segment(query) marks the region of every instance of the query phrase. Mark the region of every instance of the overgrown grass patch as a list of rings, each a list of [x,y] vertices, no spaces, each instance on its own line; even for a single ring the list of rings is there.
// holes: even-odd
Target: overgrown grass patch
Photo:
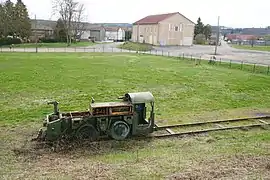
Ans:
[[[152,50],[152,45],[144,43],[130,42],[125,42],[125,43],[118,46],[118,48],[123,49],[125,49],[133,51],[148,51]]]

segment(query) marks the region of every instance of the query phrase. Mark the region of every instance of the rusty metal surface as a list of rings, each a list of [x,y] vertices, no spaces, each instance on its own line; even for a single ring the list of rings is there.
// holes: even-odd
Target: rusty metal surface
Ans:
[[[133,105],[127,102],[102,102],[100,103],[92,103],[90,104],[92,108],[97,108],[102,107],[100,108],[105,107],[110,107],[125,106],[131,106]]]

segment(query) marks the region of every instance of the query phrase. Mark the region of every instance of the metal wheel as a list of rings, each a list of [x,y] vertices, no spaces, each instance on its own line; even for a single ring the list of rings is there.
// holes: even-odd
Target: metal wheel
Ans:
[[[130,132],[130,128],[128,124],[126,122],[122,121],[117,121],[113,123],[110,130],[110,134],[113,139],[118,140],[124,140],[128,136]]]
[[[79,128],[76,133],[76,138],[81,139],[79,140],[84,140],[93,141],[97,140],[98,136],[98,133],[94,126],[89,124],[90,125],[84,125]]]

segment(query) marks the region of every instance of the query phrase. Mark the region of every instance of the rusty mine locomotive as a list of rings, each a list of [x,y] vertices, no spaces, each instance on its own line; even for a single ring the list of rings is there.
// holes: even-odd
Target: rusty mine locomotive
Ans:
[[[59,112],[57,100],[48,103],[54,105],[54,112],[46,116],[43,123],[43,128],[40,129],[36,140],[49,141],[54,141],[63,138],[79,138],[94,141],[102,137],[106,137],[117,140],[123,140],[132,136],[142,136],[147,135],[153,132],[155,124],[154,123],[154,98],[151,92],[140,92],[136,93],[127,93],[122,97],[118,97],[123,100],[119,102],[108,102],[96,103],[93,98],[87,111]],[[149,113],[148,119],[146,118]]]

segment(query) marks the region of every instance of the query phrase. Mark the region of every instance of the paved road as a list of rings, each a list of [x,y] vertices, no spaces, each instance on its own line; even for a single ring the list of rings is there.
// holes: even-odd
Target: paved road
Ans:
[[[243,61],[246,63],[266,65],[270,65],[270,52],[255,51],[249,50],[243,50],[237,49],[230,47],[227,43],[223,42],[221,46],[218,46],[216,58],[226,62],[232,61],[235,62],[239,62]],[[150,52],[144,52],[151,54],[176,56],[183,55],[183,54],[187,57],[193,57],[205,59],[209,60],[211,56],[213,56],[214,51],[216,46],[195,45],[190,47],[156,47]],[[122,43],[106,43],[104,44],[97,44],[93,46],[85,47],[81,47],[73,48],[75,47],[63,48],[39,48],[37,52],[125,52],[136,53],[136,51],[123,50],[116,47]],[[14,52],[35,52],[35,48],[18,48],[10,49],[6,48],[0,50],[3,52],[9,51]]]
[[[224,61],[231,61],[229,60],[241,62],[242,61],[249,63],[255,63],[259,64],[270,65],[270,52],[260,51],[247,50],[237,49],[230,47],[227,43],[223,42],[222,41],[222,45],[217,47],[217,53],[216,58],[219,59],[221,58]],[[168,47],[164,48],[160,47],[154,49],[168,51],[172,54],[183,54],[183,53],[188,56],[192,55],[196,57],[200,57],[200,56],[204,59],[210,59],[210,57],[214,55],[215,50],[215,46],[195,45],[191,47]]]

